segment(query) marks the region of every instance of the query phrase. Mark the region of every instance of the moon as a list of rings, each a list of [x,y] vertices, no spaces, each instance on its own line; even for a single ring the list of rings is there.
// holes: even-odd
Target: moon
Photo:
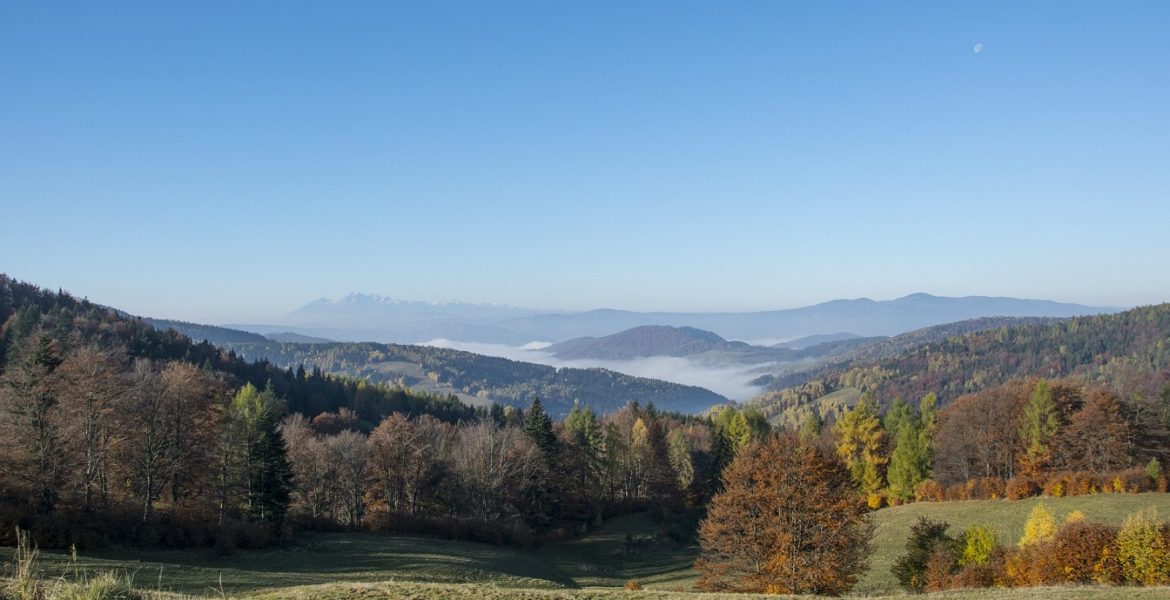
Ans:
[[[981,53],[983,49],[983,43],[979,42],[981,43],[976,43],[973,48],[973,52],[977,54]]]

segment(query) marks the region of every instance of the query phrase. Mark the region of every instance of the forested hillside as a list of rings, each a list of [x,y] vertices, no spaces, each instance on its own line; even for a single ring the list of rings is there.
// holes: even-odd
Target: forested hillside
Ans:
[[[804,373],[790,374],[777,380],[782,389],[765,394],[754,401],[771,419],[831,394],[848,391],[872,393],[877,402],[887,405],[896,398],[918,398],[928,393],[936,393],[942,406],[963,395],[994,387],[1014,379],[1032,377],[1071,378],[1105,386],[1121,394],[1155,396],[1170,377],[1170,303],[1112,314],[1059,320],[1032,320],[915,344],[914,339],[937,330],[933,328],[898,337],[858,350],[843,364],[832,364]],[[945,327],[980,327],[987,323],[978,319]]]
[[[0,276],[0,543],[12,543],[17,527],[29,530],[37,543],[53,547],[113,545],[254,547],[304,528],[417,531],[517,544],[572,535],[600,523],[603,516],[653,506],[664,514],[703,502],[718,485],[719,472],[734,451],[769,433],[761,416],[726,408],[705,419],[661,412],[650,403],[631,402],[603,418],[584,406],[575,406],[563,423],[556,425],[537,399],[523,410],[498,406],[477,412],[453,399],[419,394],[394,386],[354,381],[300,368],[282,369],[164,331],[110,309]],[[613,374],[570,369],[551,381],[577,390]],[[373,345],[366,350],[427,362],[433,349]],[[493,359],[483,367],[537,378],[526,364]]]
[[[287,410],[312,416],[324,412],[334,412],[343,407],[354,409],[364,418],[375,421],[390,413],[431,414],[446,420],[466,419],[475,412],[454,398],[422,394],[392,386],[377,386],[327,375],[319,369],[279,368],[266,361],[250,362],[233,352],[222,350],[209,343],[197,343],[172,329],[158,330],[142,320],[127,316],[119,311],[74,298],[64,291],[50,292],[0,274],[0,368],[36,335],[48,335],[62,354],[83,347],[125,354],[126,360],[141,358],[159,362],[181,361],[230,378],[237,383],[250,383],[260,389],[271,383],[276,394],[287,402]]]
[[[286,344],[268,341],[256,343],[224,343],[226,347],[247,358],[268,360],[279,366],[304,365],[375,382],[395,383],[410,387],[423,379],[448,385],[463,393],[487,400],[517,406],[527,406],[533,397],[540,397],[554,416],[565,416],[576,401],[601,413],[611,412],[634,400],[645,403],[653,403],[666,410],[697,414],[727,399],[703,388],[632,376],[603,369],[558,368],[437,347],[371,343]]]

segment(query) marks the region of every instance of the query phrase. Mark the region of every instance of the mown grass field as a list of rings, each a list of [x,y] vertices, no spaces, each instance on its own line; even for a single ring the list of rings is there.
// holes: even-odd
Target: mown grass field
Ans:
[[[605,527],[582,539],[526,550],[466,542],[374,534],[312,534],[287,547],[220,556],[209,550],[187,551],[106,550],[80,556],[76,562],[66,553],[42,552],[39,566],[47,578],[113,570],[126,573],[137,587],[195,596],[265,599],[452,598],[716,598],[725,596],[692,593],[697,576],[691,566],[698,549],[657,536],[655,526],[642,514],[613,519]],[[853,595],[878,596],[901,594],[888,570],[902,551],[909,529],[919,516],[950,522],[956,532],[974,524],[994,527],[1003,543],[1013,543],[1021,536],[1025,519],[1039,499],[1019,501],[981,501],[914,504],[875,512],[876,536],[872,564]],[[1151,505],[1170,518],[1170,494],[1106,495],[1044,500],[1059,518],[1078,509],[1090,520],[1119,524],[1127,514]],[[1170,598],[1170,589],[1098,588],[991,590],[930,595],[932,599],[1026,600],[1053,597],[1104,600],[1127,598]],[[629,580],[637,580],[645,590],[634,595],[620,588]],[[626,544],[628,534],[635,543]]]

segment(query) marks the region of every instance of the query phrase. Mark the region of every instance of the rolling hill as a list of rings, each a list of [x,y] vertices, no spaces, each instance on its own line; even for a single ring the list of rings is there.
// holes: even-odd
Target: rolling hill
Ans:
[[[569,360],[586,358],[610,360],[625,360],[642,357],[659,356],[683,357],[715,350],[739,351],[752,350],[752,346],[742,342],[729,342],[714,333],[690,327],[677,327],[653,325],[637,327],[604,337],[587,337],[570,340],[553,345],[546,349],[559,358]]]
[[[939,333],[995,323],[982,321],[955,324],[939,329],[923,331],[862,348],[844,358],[805,372],[785,374],[772,382],[778,389],[753,400],[774,421],[783,413],[811,403],[827,395],[850,390],[872,392],[880,403],[887,403],[898,397],[912,399],[934,391],[943,405],[964,394],[981,391],[1019,377],[1077,378],[1114,389],[1125,395],[1137,394],[1152,397],[1161,393],[1170,379],[1170,303],[1116,313],[1059,320],[1033,320],[939,338]]]
[[[553,416],[565,415],[576,401],[602,412],[619,409],[629,401],[652,402],[662,409],[687,413],[697,413],[728,401],[725,397],[700,387],[628,375],[600,368],[560,368],[482,355],[454,349],[410,345],[346,342],[281,343],[261,336],[218,327],[181,323],[182,332],[190,337],[207,340],[248,360],[265,361],[281,368],[305,367],[380,383],[392,383],[434,394],[452,394],[471,405],[489,405],[493,402],[526,407],[534,397],[539,397]],[[173,322],[150,320],[159,327],[180,331]]]

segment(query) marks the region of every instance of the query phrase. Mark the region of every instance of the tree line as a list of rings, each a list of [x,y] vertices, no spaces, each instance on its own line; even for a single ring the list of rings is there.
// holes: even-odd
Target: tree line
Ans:
[[[1124,401],[1105,388],[1074,381],[1019,380],[962,397],[940,411],[936,395],[927,393],[916,406],[897,398],[882,414],[871,396],[865,393],[854,407],[846,408],[827,425],[815,413],[806,419],[801,430],[838,456],[848,469],[856,491],[874,508],[919,500],[1022,498],[1042,493],[1055,496],[1095,493],[1141,492],[1167,488],[1163,467],[1170,448],[1170,385],[1156,397],[1132,396]]]

